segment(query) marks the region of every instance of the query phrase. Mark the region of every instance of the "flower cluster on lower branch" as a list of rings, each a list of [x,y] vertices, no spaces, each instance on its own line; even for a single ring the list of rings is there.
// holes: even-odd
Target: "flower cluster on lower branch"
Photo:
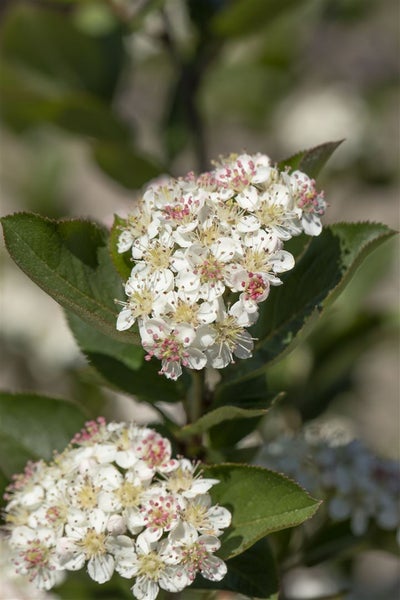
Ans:
[[[195,176],[192,172],[180,179],[166,177],[149,185],[124,224],[119,223],[118,253],[130,252],[134,264],[129,278],[125,284],[126,301],[120,302],[122,308],[117,320],[117,329],[123,332],[137,323],[143,347],[147,352],[147,360],[155,357],[161,361],[161,373],[172,380],[181,376],[183,366],[198,370],[205,367],[224,368],[236,358],[246,359],[252,356],[253,340],[247,329],[258,320],[259,304],[267,299],[271,285],[281,285],[280,275],[294,267],[294,257],[282,247],[290,238],[303,232],[314,237],[322,231],[321,219],[326,207],[323,192],[316,190],[315,181],[300,171],[281,171],[263,154],[224,157],[212,171]]]
[[[28,463],[24,473],[16,476],[7,490],[6,523],[16,571],[29,577],[39,589],[50,589],[56,584],[62,571],[86,568],[90,577],[100,584],[109,580],[115,571],[125,578],[135,578],[131,593],[140,600],[155,600],[160,588],[172,592],[179,592],[192,583],[198,573],[211,581],[220,581],[227,572],[225,563],[214,554],[220,547],[220,534],[230,525],[231,515],[226,508],[212,504],[208,490],[219,480],[203,478],[197,465],[184,458],[172,458],[170,442],[152,429],[131,424],[107,422],[101,418],[86,424],[86,428],[74,438],[68,448],[49,462]]]
[[[354,535],[362,535],[367,532],[369,522],[372,518],[380,528],[386,530],[396,530],[400,533],[400,508],[399,504],[400,484],[400,466],[397,461],[378,457],[359,440],[354,440],[343,443],[336,443],[306,430],[294,436],[282,435],[264,446],[259,454],[257,462],[268,468],[280,471],[292,477],[307,489],[313,495],[325,499],[330,518],[334,521],[350,520],[351,529]]]

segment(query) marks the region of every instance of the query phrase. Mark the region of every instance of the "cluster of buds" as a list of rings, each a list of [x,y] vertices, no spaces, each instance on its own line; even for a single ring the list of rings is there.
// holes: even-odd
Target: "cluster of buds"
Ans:
[[[334,521],[350,520],[352,533],[358,536],[366,533],[371,519],[383,530],[397,530],[400,526],[400,508],[399,504],[400,484],[400,466],[397,461],[381,458],[372,453],[359,439],[336,445],[329,440],[305,433],[294,436],[282,436],[264,446],[257,461],[264,466],[282,472],[296,480],[312,494],[325,500],[329,516]]]
[[[326,209],[323,193],[316,190],[314,181],[300,171],[280,171],[265,154],[251,155],[243,154],[222,159],[213,170],[196,176],[192,173],[180,179],[166,178],[149,185],[131,213],[120,227],[118,253],[130,252],[134,265],[125,286],[126,299],[117,319],[117,329],[123,332],[137,323],[147,360],[155,357],[161,361],[161,373],[174,381],[182,374],[182,366],[199,370],[205,367],[224,368],[236,358],[245,359],[252,356],[253,339],[247,329],[257,321],[260,303],[267,299],[271,285],[281,285],[280,274],[294,268],[294,257],[282,247],[290,238],[303,232],[317,236],[322,230],[320,218]]]
[[[134,579],[132,594],[140,600],[155,600],[160,588],[172,592],[179,592],[192,583],[198,573],[209,580],[219,581],[226,575],[226,564],[214,554],[220,547],[219,538],[232,519],[227,508],[212,504],[208,490],[219,481],[202,477],[197,465],[184,458],[172,458],[170,442],[152,429],[131,424],[107,422],[100,418],[86,424],[86,428],[77,434],[64,452],[55,456],[52,462],[29,463],[22,474],[15,476],[6,493],[6,527],[16,573],[27,576],[40,589],[48,590],[58,583],[64,572],[86,568],[90,577],[100,584],[109,581],[115,571],[125,578]]]

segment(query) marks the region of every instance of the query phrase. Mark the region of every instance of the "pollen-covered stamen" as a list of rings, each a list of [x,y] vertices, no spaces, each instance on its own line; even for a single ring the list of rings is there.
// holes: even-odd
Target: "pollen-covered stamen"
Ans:
[[[94,509],[97,505],[98,500],[98,495],[100,488],[94,486],[90,481],[86,480],[85,482],[73,495],[78,506],[83,509]]]
[[[265,295],[269,288],[268,282],[264,281],[264,280],[260,275],[250,272],[248,275],[249,278],[248,281],[243,281],[241,285],[243,286],[245,300],[251,300],[257,302],[264,299]]]
[[[207,515],[208,510],[206,506],[200,503],[194,502],[188,504],[184,511],[184,520],[195,528],[198,529],[203,529],[209,525],[210,525],[210,532],[213,531],[209,522]]]
[[[151,551],[150,553],[144,554],[138,556],[139,562],[139,567],[138,571],[137,576],[144,576],[149,579],[153,581],[157,582],[165,569],[165,564],[160,557],[155,551]]]
[[[45,517],[49,524],[54,525],[63,525],[67,521],[68,513],[68,506],[65,504],[61,504],[56,506],[52,506],[47,509]]]
[[[154,294],[147,288],[139,290],[135,291],[130,295],[129,300],[125,302],[119,300],[115,300],[116,304],[118,304],[129,310],[134,318],[143,317],[147,316],[153,311]]]
[[[77,444],[82,445],[86,443],[91,443],[95,441],[100,441],[105,430],[106,421],[105,421],[104,417],[98,417],[97,419],[85,422],[85,426],[80,432],[75,435],[71,441],[72,444]]]
[[[202,542],[197,542],[186,546],[180,550],[181,557],[182,559],[182,563],[185,567],[189,577],[192,582],[196,578],[197,572],[201,569],[205,559],[209,556],[209,552],[205,546]]]
[[[134,507],[139,505],[143,489],[141,486],[135,485],[128,481],[124,481],[121,485],[115,492],[116,496],[120,502],[123,508],[129,508]]]
[[[310,180],[308,183],[299,184],[299,197],[297,203],[298,207],[303,211],[307,213],[311,213],[319,215],[324,215],[326,206],[324,198],[324,191],[318,192],[316,189],[316,185],[315,180]]]
[[[263,227],[269,227],[282,224],[288,216],[288,210],[282,204],[263,202],[254,214],[258,218],[260,222]]]
[[[239,221],[246,213],[233,199],[230,199],[225,202],[222,202],[217,205],[215,209],[219,221],[224,223],[228,226],[233,230],[235,230]]]
[[[215,329],[217,334],[215,340],[216,344],[226,344],[232,352],[236,348],[240,334],[244,331],[243,327],[239,326],[235,317],[231,315],[227,315],[224,320],[219,322],[215,323]]]
[[[96,532],[94,528],[89,528],[84,537],[76,543],[82,550],[85,554],[87,559],[89,559],[94,556],[104,555],[107,552],[106,547],[106,541],[107,535],[103,533]]]
[[[156,499],[149,501],[146,505],[142,507],[141,512],[144,513],[144,520],[147,528],[155,530],[163,529],[168,531],[175,525],[179,517],[180,506],[176,500],[171,494],[166,496],[160,496]]]
[[[35,485],[35,482],[33,481],[34,477],[40,469],[44,464],[43,461],[39,461],[35,462],[29,460],[24,469],[23,473],[17,474],[12,475],[12,483],[7,486],[6,491],[3,497],[6,500],[10,500],[13,493],[19,490],[26,489],[30,485]]]
[[[196,472],[197,465],[195,465],[193,471],[188,469],[183,468],[180,466],[171,473],[169,475],[166,481],[166,485],[168,489],[173,493],[184,492],[190,490],[195,480],[201,478],[201,471]]]
[[[214,282],[224,280],[223,267],[222,263],[210,255],[209,257],[204,260],[194,271],[195,274],[198,275],[202,284],[211,284]]]
[[[188,365],[188,354],[185,350],[183,342],[179,340],[174,332],[171,332],[169,336],[162,338],[158,337],[155,333],[153,337],[153,343],[152,347],[145,356],[145,360],[149,360],[154,356],[163,361],[170,362],[179,362],[186,366]]]
[[[151,221],[151,214],[145,210],[144,211],[142,203],[138,209],[136,214],[132,214],[128,216],[126,225],[122,228],[125,230],[128,230],[131,234],[133,238],[138,238],[146,235],[148,231]]]
[[[167,440],[155,432],[150,434],[139,443],[135,450],[140,458],[146,462],[151,467],[157,467],[169,463],[171,456],[171,449]]]
[[[168,205],[163,209],[166,214],[167,218],[176,221],[181,221],[190,214],[190,209],[188,205],[178,203],[174,205]]]
[[[227,166],[217,175],[225,187],[233,187],[237,193],[244,189],[251,183],[251,179],[255,176],[256,172],[255,164],[251,159],[248,163],[248,170],[245,169],[243,163],[237,158],[234,165]],[[235,160],[235,156],[231,158]]]
[[[266,273],[272,270],[271,263],[271,256],[267,251],[261,250],[247,249],[245,253],[244,257],[241,262],[246,270],[253,273]]]
[[[169,247],[159,245],[152,247],[148,248],[144,255],[142,259],[150,269],[151,273],[159,270],[168,268],[170,264],[170,260],[172,252],[172,249]]]
[[[187,302],[181,299],[178,299],[174,308],[168,316],[173,317],[174,321],[179,324],[183,323],[188,324],[195,326],[199,324],[198,313],[199,309],[199,305]]]
[[[32,570],[47,569],[49,568],[49,562],[51,551],[48,545],[47,546],[44,540],[35,539],[27,541],[27,548],[24,550],[19,552],[17,556],[21,557],[14,562],[17,571],[24,571],[24,569]],[[50,567],[52,569],[55,567]],[[23,564],[21,561],[22,558]]]

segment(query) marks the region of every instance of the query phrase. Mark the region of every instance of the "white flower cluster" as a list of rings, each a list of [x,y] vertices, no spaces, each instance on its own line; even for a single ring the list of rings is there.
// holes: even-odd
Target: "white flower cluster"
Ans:
[[[227,508],[212,504],[208,490],[219,480],[203,478],[196,465],[184,458],[172,458],[170,442],[152,429],[131,424],[112,422],[108,424],[101,418],[88,422],[82,432],[76,435],[67,449],[48,464],[42,461],[28,464],[24,473],[16,476],[7,491],[6,521],[13,562],[18,573],[27,576],[40,589],[48,590],[56,584],[64,571],[86,568],[90,577],[100,584],[109,581],[115,571],[125,578],[134,578],[133,595],[140,600],[155,600],[160,588],[172,592],[179,592],[192,583],[198,573],[211,581],[220,581],[227,572],[226,564],[214,554],[221,546],[219,538],[232,519]]]
[[[397,461],[376,457],[359,439],[340,445],[333,445],[327,440],[309,437],[307,433],[294,436],[282,436],[264,446],[256,462],[264,466],[284,473],[292,477],[307,489],[313,495],[325,499],[330,518],[335,521],[350,519],[353,535],[362,535],[367,532],[370,519],[374,519],[379,527],[386,530],[397,530],[400,526],[400,466]]]
[[[320,218],[326,206],[322,192],[316,190],[314,181],[300,171],[279,171],[265,154],[243,155],[224,158],[213,170],[197,177],[192,173],[181,179],[167,178],[149,185],[140,201],[121,227],[118,243],[118,253],[131,252],[134,266],[124,288],[127,298],[117,319],[117,330],[127,330],[137,322],[143,347],[147,352],[147,361],[156,356],[163,363],[160,372],[169,378],[176,379],[181,375],[183,366],[199,370],[205,367],[224,368],[236,358],[245,359],[251,357],[254,341],[246,328],[258,321],[258,304],[266,299],[271,285],[281,285],[280,274],[293,268],[295,258],[283,248],[284,242],[303,231],[310,235],[318,235],[322,228]]]

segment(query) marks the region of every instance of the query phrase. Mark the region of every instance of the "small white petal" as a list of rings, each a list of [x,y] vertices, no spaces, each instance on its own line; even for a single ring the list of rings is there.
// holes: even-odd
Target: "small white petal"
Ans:
[[[91,578],[95,581],[100,584],[104,583],[110,580],[114,571],[114,558],[108,554],[97,556],[91,558],[88,563],[87,568],[88,573]]]

